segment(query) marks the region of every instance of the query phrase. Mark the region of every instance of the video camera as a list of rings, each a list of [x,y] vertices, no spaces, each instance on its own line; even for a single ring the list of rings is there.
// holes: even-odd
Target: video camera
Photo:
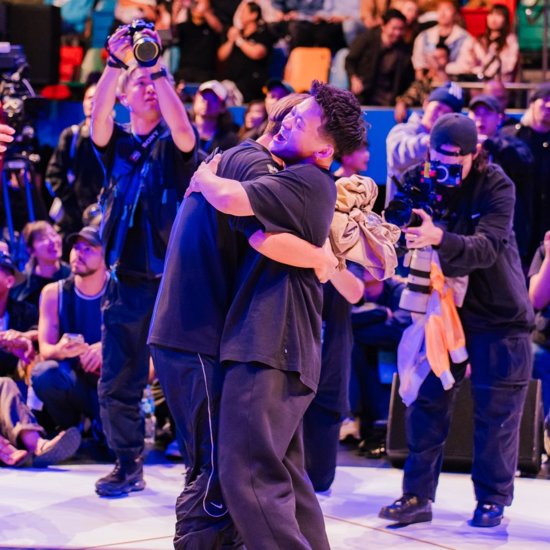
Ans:
[[[448,191],[459,186],[462,181],[462,164],[445,164],[438,161],[427,161],[420,170],[406,172],[403,184],[394,179],[398,189],[396,196],[388,205],[384,212],[385,220],[402,228],[418,226],[422,224],[422,219],[411,210],[415,209],[421,209],[428,213],[435,221],[445,219],[449,216],[447,200]],[[425,313],[431,291],[431,284],[430,280],[432,253],[432,247],[411,250],[406,258],[405,264],[409,269],[406,287],[402,292],[399,305],[403,309],[417,313]]]
[[[390,201],[384,212],[385,220],[401,228],[417,226],[421,224],[420,218],[411,211],[415,209],[422,209],[426,212],[435,220],[443,219],[447,214],[446,195],[445,190],[458,187],[462,181],[462,166],[458,164],[445,164],[438,161],[426,161],[419,175],[416,171],[406,173],[403,183],[394,178],[394,182],[397,186],[398,191],[394,199]]]
[[[154,38],[143,32],[145,29],[155,31],[154,24],[140,19],[136,19],[130,24],[126,26],[128,32],[132,40],[133,52],[135,58],[139,65],[146,67],[154,66],[161,52],[161,46]]]

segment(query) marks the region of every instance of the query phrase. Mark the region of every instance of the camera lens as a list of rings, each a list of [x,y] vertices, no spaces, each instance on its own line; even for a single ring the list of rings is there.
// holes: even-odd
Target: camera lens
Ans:
[[[157,42],[148,36],[138,32],[133,36],[133,52],[135,58],[140,65],[147,66],[151,66],[155,64],[160,54],[160,48]]]
[[[449,176],[449,172],[447,167],[443,164],[439,164],[436,170],[436,174],[435,178],[438,183],[444,183],[448,180]]]

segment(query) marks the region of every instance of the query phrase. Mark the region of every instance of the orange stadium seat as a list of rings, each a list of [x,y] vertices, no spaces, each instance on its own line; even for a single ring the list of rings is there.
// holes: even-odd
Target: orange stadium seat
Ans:
[[[300,92],[309,91],[313,80],[318,80],[322,82],[328,82],[329,73],[331,62],[331,54],[330,49],[319,47],[297,47],[291,51],[284,71],[284,80],[290,84],[296,92]]]

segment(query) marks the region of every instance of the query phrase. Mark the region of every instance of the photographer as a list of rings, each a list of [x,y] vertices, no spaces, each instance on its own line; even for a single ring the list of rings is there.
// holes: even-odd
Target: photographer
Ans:
[[[424,210],[414,209],[421,221],[420,225],[404,229],[408,248],[415,249],[431,246],[437,249],[444,275],[448,277],[469,276],[468,290],[459,313],[464,330],[471,369],[472,394],[474,406],[474,451],[472,475],[477,503],[471,525],[478,527],[491,527],[501,524],[504,506],[511,505],[518,452],[519,426],[531,370],[530,330],[533,323],[533,313],[528,297],[512,226],[515,196],[514,185],[498,166],[488,163],[477,151],[477,134],[475,122],[460,114],[446,114],[437,121],[430,134],[429,160],[449,165],[461,165],[463,182],[446,191],[447,211],[436,224]],[[434,499],[456,390],[465,374],[466,367],[463,363],[451,367],[456,384],[446,392],[434,373],[430,372],[420,387],[417,398],[406,410],[406,428],[409,453],[404,469],[403,496],[380,511],[380,517],[405,524],[432,520],[431,503]]]
[[[197,137],[168,73],[159,60],[159,37],[146,23],[136,22],[130,26],[120,27],[108,40],[109,61],[97,85],[92,113],[91,135],[106,173],[106,180],[100,201],[103,212],[101,233],[107,264],[113,272],[102,303],[104,328],[102,333],[103,365],[98,388],[101,418],[108,443],[118,458],[114,471],[96,482],[96,493],[105,496],[114,496],[144,489],[142,454],[144,447],[144,427],[140,412],[140,402],[147,380],[149,365],[149,355],[146,339],[152,311],[164,265],[169,236],[177,210],[197,161]],[[130,110],[130,125],[119,125],[114,122],[113,113],[117,92],[119,100]]]

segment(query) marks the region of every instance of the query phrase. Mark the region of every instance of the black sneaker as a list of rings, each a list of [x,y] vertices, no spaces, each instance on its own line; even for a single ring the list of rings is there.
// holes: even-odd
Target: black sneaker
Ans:
[[[143,463],[141,457],[131,461],[121,461],[117,459],[115,466],[112,472],[98,480],[95,485],[96,493],[101,496],[120,496],[135,491],[140,491],[144,489],[146,484],[143,477]]]
[[[432,521],[431,501],[428,499],[422,499],[414,495],[404,495],[392,504],[381,509],[378,516],[384,519],[403,524],[408,524]]]
[[[503,518],[503,512],[504,506],[490,503],[477,502],[478,503],[471,521],[471,525],[475,527],[494,527],[500,525]]]

